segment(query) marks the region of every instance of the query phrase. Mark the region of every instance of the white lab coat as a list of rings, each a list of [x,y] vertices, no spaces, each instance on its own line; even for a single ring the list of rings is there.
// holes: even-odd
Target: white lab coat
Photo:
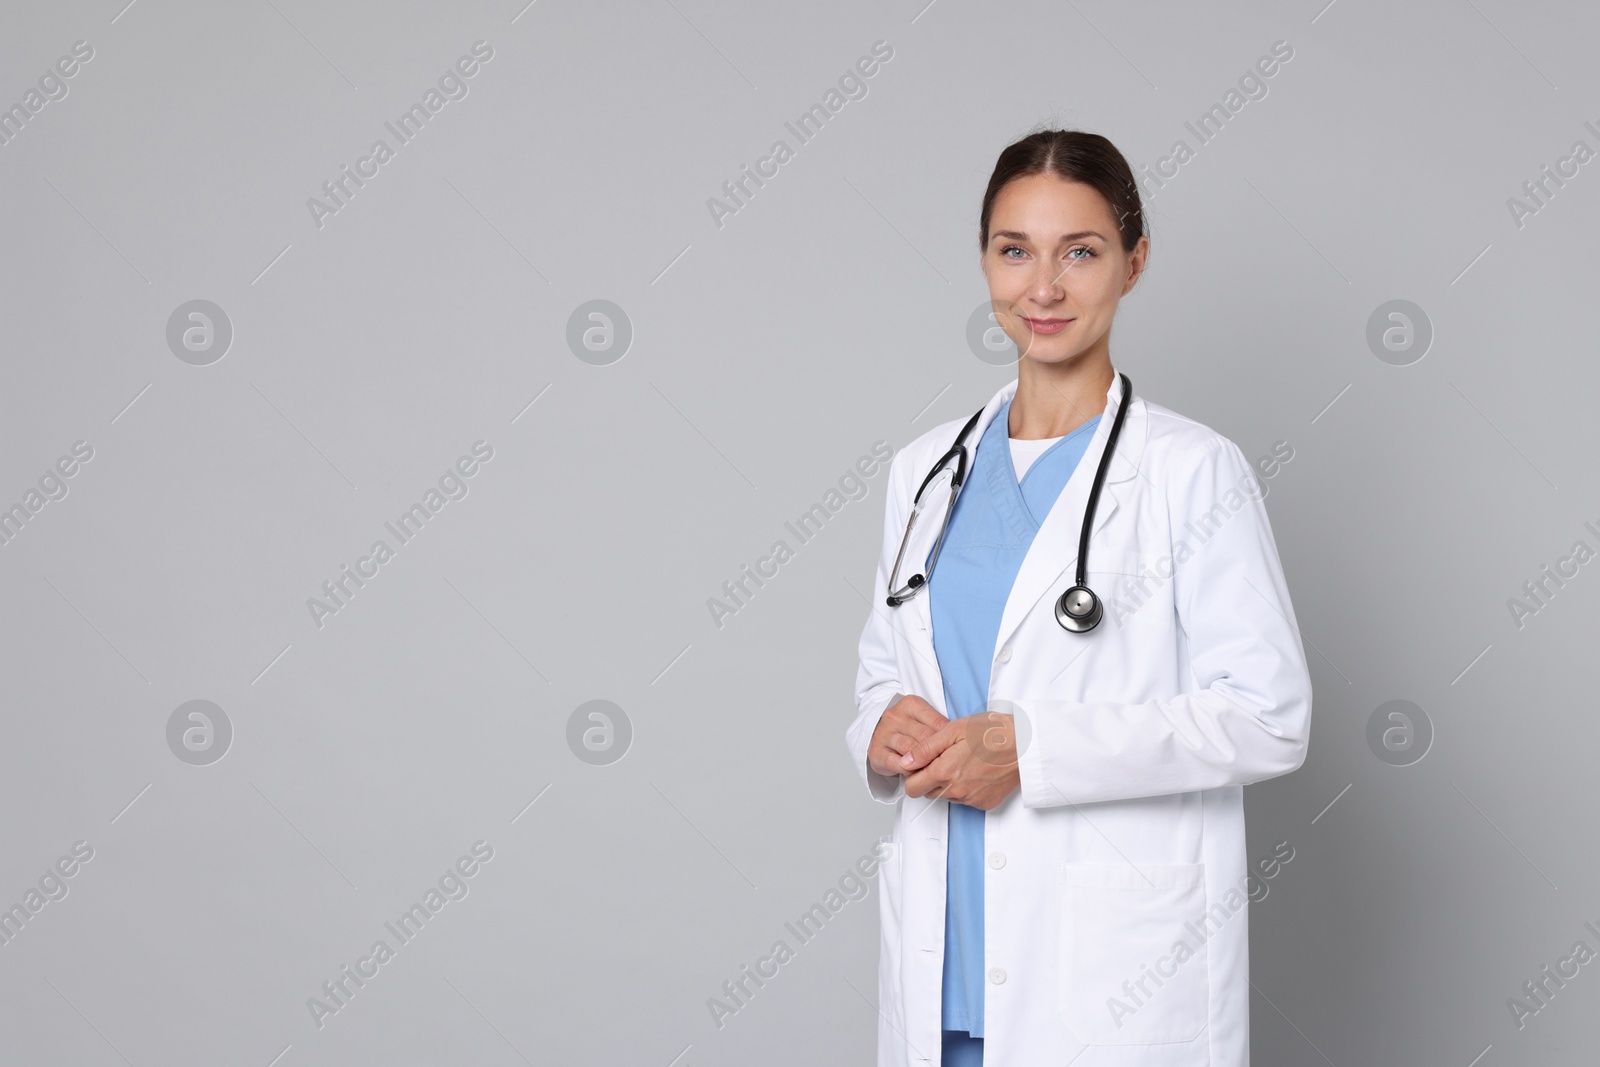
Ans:
[[[1054,601],[1074,582],[1080,523],[1123,389],[1114,377],[1106,410],[1077,468],[1033,539],[1005,606],[992,663],[990,706],[1018,714],[1020,790],[987,814],[985,833],[985,1067],[1248,1067],[1249,1024],[1247,865],[1242,786],[1296,770],[1306,758],[1312,694],[1304,654],[1256,474],[1233,441],[1135,393],[1102,489],[1089,547],[1088,585],[1106,605],[1101,625],[1086,635],[1065,632],[1054,619]],[[873,799],[897,805],[893,831],[881,844],[878,1065],[896,1067],[940,1064],[948,801],[906,797],[902,777],[883,777],[866,766],[869,739],[895,693],[915,694],[946,714],[926,590],[896,609],[886,606],[886,586],[915,489],[966,420],[962,417],[931,429],[896,454],[891,464],[883,541],[869,617],[860,638],[855,717],[847,732],[848,747]],[[919,571],[939,525],[935,514],[914,532],[900,579]],[[1015,380],[992,397],[967,440],[974,448],[1002,402],[1015,394]]]

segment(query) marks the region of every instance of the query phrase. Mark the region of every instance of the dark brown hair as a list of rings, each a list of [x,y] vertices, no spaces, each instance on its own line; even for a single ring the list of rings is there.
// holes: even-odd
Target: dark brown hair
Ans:
[[[1074,130],[1046,129],[1031,133],[1006,147],[999,155],[983,199],[980,220],[980,251],[986,251],[992,210],[997,195],[1010,181],[1045,172],[1063,179],[1085,183],[1099,192],[1107,203],[1119,229],[1123,251],[1130,253],[1145,230],[1145,219],[1140,194],[1127,160],[1109,140],[1098,134]]]

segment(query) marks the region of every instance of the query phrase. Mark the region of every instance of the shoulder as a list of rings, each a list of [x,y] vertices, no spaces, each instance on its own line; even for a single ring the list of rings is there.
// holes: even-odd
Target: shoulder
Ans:
[[[1262,524],[1268,520],[1262,502],[1267,492],[1256,470],[1233,440],[1204,424],[1162,406],[1146,402],[1149,415],[1144,467],[1166,500],[1169,511],[1173,516],[1207,516],[1204,522],[1213,522],[1218,514],[1233,514],[1247,507]]]
[[[1236,443],[1211,427],[1159,404],[1146,400],[1147,424],[1146,459],[1164,471],[1180,475],[1221,464],[1243,463],[1242,453]]]
[[[929,467],[947,452],[955,442],[957,435],[970,418],[970,413],[940,423],[925,431],[900,449],[897,458],[901,455],[905,457],[904,462],[913,467]],[[967,443],[969,447],[976,444],[973,434],[969,434]]]

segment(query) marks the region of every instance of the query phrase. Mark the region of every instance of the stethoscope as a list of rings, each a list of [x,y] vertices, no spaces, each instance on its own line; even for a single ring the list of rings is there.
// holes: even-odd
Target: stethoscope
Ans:
[[[929,472],[914,497],[912,511],[889,579],[887,604],[896,607],[909,600],[924,588],[933,570],[961,488],[967,474],[968,454],[964,441],[984,411],[981,407],[963,426],[954,443]],[[1099,495],[1131,398],[1131,383],[1127,375],[1119,374],[1122,384],[1122,396],[1092,484],[1082,525],[1074,585],[1063,592],[1055,605],[1055,620],[1068,632],[1085,633],[1094,629],[1103,617],[1103,604],[1086,585],[1088,544]],[[925,574],[914,574],[902,588],[895,589],[898,572],[913,527],[921,511],[924,492],[934,478],[955,459],[949,499]]]

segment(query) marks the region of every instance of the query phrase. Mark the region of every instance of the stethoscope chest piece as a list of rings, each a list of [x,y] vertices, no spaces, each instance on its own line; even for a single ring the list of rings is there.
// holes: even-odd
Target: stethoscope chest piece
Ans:
[[[1102,619],[1103,607],[1099,597],[1082,584],[1070,587],[1058,599],[1055,606],[1055,616],[1058,623],[1069,632],[1084,633],[1094,629]]]

